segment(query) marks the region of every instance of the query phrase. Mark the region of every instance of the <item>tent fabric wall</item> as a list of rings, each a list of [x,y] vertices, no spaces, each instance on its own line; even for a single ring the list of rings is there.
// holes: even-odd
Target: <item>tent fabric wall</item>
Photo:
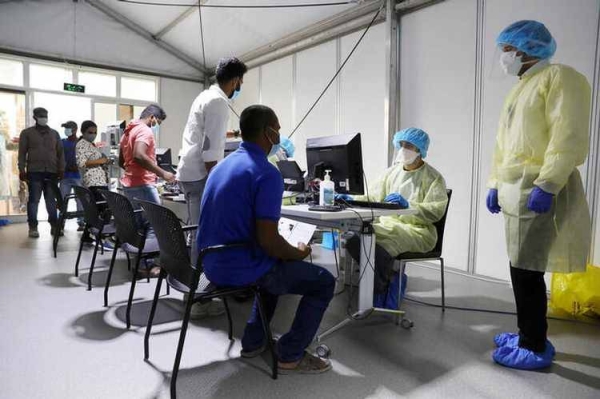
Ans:
[[[160,126],[159,147],[171,148],[172,160],[174,164],[178,164],[178,155],[181,148],[183,130],[184,130],[192,103],[203,89],[203,85],[196,83],[165,78],[161,78],[160,83],[160,103],[167,114],[167,118]]]
[[[42,55],[127,68],[197,79],[201,76],[200,72],[147,40],[134,33],[123,25],[84,2],[78,2],[76,7],[72,1],[56,0],[32,1],[27,0],[16,2],[3,2],[0,6],[0,47]],[[75,8],[77,13],[75,22]],[[74,31],[78,32],[75,38]]]

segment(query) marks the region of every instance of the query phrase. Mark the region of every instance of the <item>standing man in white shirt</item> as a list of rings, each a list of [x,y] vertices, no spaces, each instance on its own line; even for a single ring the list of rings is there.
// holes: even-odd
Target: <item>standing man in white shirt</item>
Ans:
[[[200,216],[200,205],[206,181],[211,170],[216,164],[224,158],[224,154],[229,115],[229,101],[239,94],[247,68],[245,64],[235,57],[221,59],[216,68],[216,83],[198,95],[191,107],[187,123],[183,133],[182,141],[181,158],[178,165],[177,179],[186,199],[188,212],[188,224],[198,224]],[[206,306],[205,310],[210,316],[222,313],[221,309]],[[192,245],[191,263],[196,264],[198,254],[197,245]]]

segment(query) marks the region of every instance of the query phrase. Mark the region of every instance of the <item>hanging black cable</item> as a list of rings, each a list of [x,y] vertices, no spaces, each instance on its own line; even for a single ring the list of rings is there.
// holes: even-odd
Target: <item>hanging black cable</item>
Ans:
[[[333,6],[357,4],[357,0],[351,0],[347,1],[338,2],[318,3],[289,4],[273,5],[201,5],[201,7],[212,8],[250,9],[265,9],[288,8],[303,8],[316,7]],[[185,7],[192,7],[198,5],[196,4],[164,3],[140,1],[141,0],[118,0],[121,2],[132,4],[156,6]]]
[[[206,66],[205,47],[203,31],[202,11],[201,0],[198,3],[199,22],[200,28],[200,34],[202,53],[203,63],[203,67],[205,71],[207,70]]]
[[[382,4],[370,22],[365,30],[339,68],[333,77],[307,112],[290,134],[287,138],[291,138],[312,111],[341,72],[346,64],[357,48],[369,30],[372,26],[383,9],[385,4],[382,0]]]

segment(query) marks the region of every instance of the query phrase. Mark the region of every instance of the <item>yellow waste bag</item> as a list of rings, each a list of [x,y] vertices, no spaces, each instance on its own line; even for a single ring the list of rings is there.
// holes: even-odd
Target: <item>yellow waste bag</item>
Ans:
[[[559,273],[554,273],[552,277],[550,305],[554,310],[566,312],[573,316],[600,317],[600,267],[588,265],[586,272],[565,274]]]

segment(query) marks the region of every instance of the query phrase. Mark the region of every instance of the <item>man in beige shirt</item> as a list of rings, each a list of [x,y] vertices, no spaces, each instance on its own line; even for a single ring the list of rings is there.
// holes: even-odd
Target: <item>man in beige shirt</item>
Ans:
[[[29,229],[29,238],[39,238],[37,214],[39,202],[43,193],[48,215],[48,220],[51,225],[51,234],[61,234],[56,229],[57,215],[56,202],[51,185],[57,185],[59,180],[63,177],[65,166],[62,143],[58,132],[47,125],[48,119],[48,111],[43,108],[34,108],[33,117],[36,122],[35,125],[22,131],[19,138],[19,152],[18,163],[20,180],[28,182],[29,196],[27,206],[27,210]]]

